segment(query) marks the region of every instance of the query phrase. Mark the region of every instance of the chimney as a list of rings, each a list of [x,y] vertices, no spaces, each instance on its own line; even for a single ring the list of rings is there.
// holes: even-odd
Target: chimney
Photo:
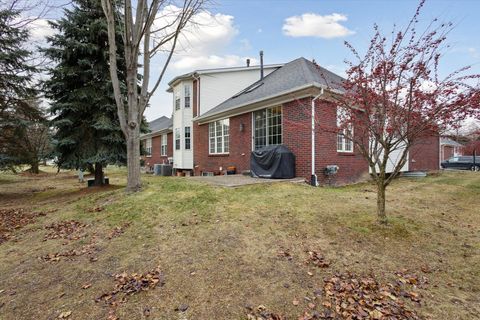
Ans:
[[[264,50],[260,51],[260,80],[263,80],[264,76],[264,72],[263,57],[263,51]]]
[[[246,63],[247,67],[250,67],[250,59],[246,59]]]

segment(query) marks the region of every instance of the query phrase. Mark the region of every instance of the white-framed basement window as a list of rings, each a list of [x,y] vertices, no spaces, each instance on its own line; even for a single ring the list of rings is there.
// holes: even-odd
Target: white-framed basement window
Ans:
[[[165,134],[161,136],[161,156],[167,156],[167,134]]]
[[[209,154],[229,154],[229,118],[209,123]]]
[[[341,129],[337,134],[337,152],[353,152],[353,141],[347,137],[353,137],[353,127],[351,123],[349,123],[346,128]],[[348,116],[346,110],[338,106],[337,111],[337,125],[339,128],[343,122],[348,121]]]
[[[147,157],[151,157],[152,153],[152,138],[147,138],[145,141],[145,154]]]
[[[180,128],[175,128],[175,150],[180,150],[181,146],[181,135]]]

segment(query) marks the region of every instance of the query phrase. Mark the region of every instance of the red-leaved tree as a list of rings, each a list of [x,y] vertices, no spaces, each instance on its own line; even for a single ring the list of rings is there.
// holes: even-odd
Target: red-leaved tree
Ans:
[[[425,1],[421,1],[413,17],[403,30],[392,32],[389,36],[383,35],[378,26],[374,25],[374,34],[365,53],[361,55],[350,43],[346,42],[354,57],[354,61],[348,61],[347,77],[343,84],[344,92],[331,95],[339,108],[337,130],[345,137],[366,160],[377,188],[377,213],[379,222],[386,223],[387,219],[385,208],[386,189],[406,164],[413,147],[427,136],[438,135],[462,122],[467,117],[479,115],[480,95],[479,74],[468,74],[469,66],[454,71],[442,77],[439,70],[442,55],[447,47],[446,38],[453,27],[452,23],[442,23],[434,19],[425,30],[419,30],[419,16]],[[323,128],[319,122],[318,130],[331,130],[331,128]]]

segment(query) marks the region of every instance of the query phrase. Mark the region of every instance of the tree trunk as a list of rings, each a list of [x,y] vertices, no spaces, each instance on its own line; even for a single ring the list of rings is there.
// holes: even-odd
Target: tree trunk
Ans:
[[[90,174],[95,174],[95,169],[93,164],[89,163],[87,165],[87,170],[88,170]]]
[[[33,174],[39,174],[39,165],[38,161],[34,161],[29,165],[31,165],[30,172]]]
[[[132,127],[128,127],[129,134],[127,138],[127,166],[128,172],[126,192],[134,192],[139,191],[141,187],[140,172],[140,142],[139,135],[140,137],[139,129],[139,125]]]
[[[94,186],[102,186],[104,183],[104,179],[103,166],[102,164],[97,162],[96,164],[95,162],[95,175]]]
[[[377,218],[379,223],[382,224],[387,224],[387,219],[385,209],[386,196],[385,198],[386,190],[386,186],[382,183],[378,183],[377,186]]]

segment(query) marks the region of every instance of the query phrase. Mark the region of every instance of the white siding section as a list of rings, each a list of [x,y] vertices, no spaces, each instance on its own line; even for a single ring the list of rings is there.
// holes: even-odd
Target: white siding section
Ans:
[[[255,69],[249,70],[244,68],[243,70],[208,74],[202,74],[200,77],[200,115],[208,111],[260,79],[260,69]],[[278,68],[264,68],[264,76],[266,76]]]
[[[393,172],[396,165],[400,160],[403,153],[404,148],[400,147],[396,150],[390,153],[389,161],[387,163],[386,172],[389,173]],[[407,154],[407,160],[405,164],[401,169],[400,172],[404,172],[409,171],[409,157]],[[372,173],[372,169],[369,169],[369,172]],[[377,165],[377,172],[378,170],[379,169]]]
[[[193,114],[192,110],[193,106],[192,100],[193,94],[193,85],[192,81],[182,81],[173,88],[172,102],[173,108],[173,130],[174,134],[173,141],[173,167],[179,169],[193,169],[193,134],[191,134],[191,150],[185,150],[184,129],[187,126],[192,127],[192,118]],[[190,108],[185,108],[185,91],[183,87],[187,85],[191,87],[191,95]],[[180,146],[180,150],[176,150],[175,131],[178,127],[181,133]],[[175,98],[177,91],[181,98],[180,109],[175,111]]]

